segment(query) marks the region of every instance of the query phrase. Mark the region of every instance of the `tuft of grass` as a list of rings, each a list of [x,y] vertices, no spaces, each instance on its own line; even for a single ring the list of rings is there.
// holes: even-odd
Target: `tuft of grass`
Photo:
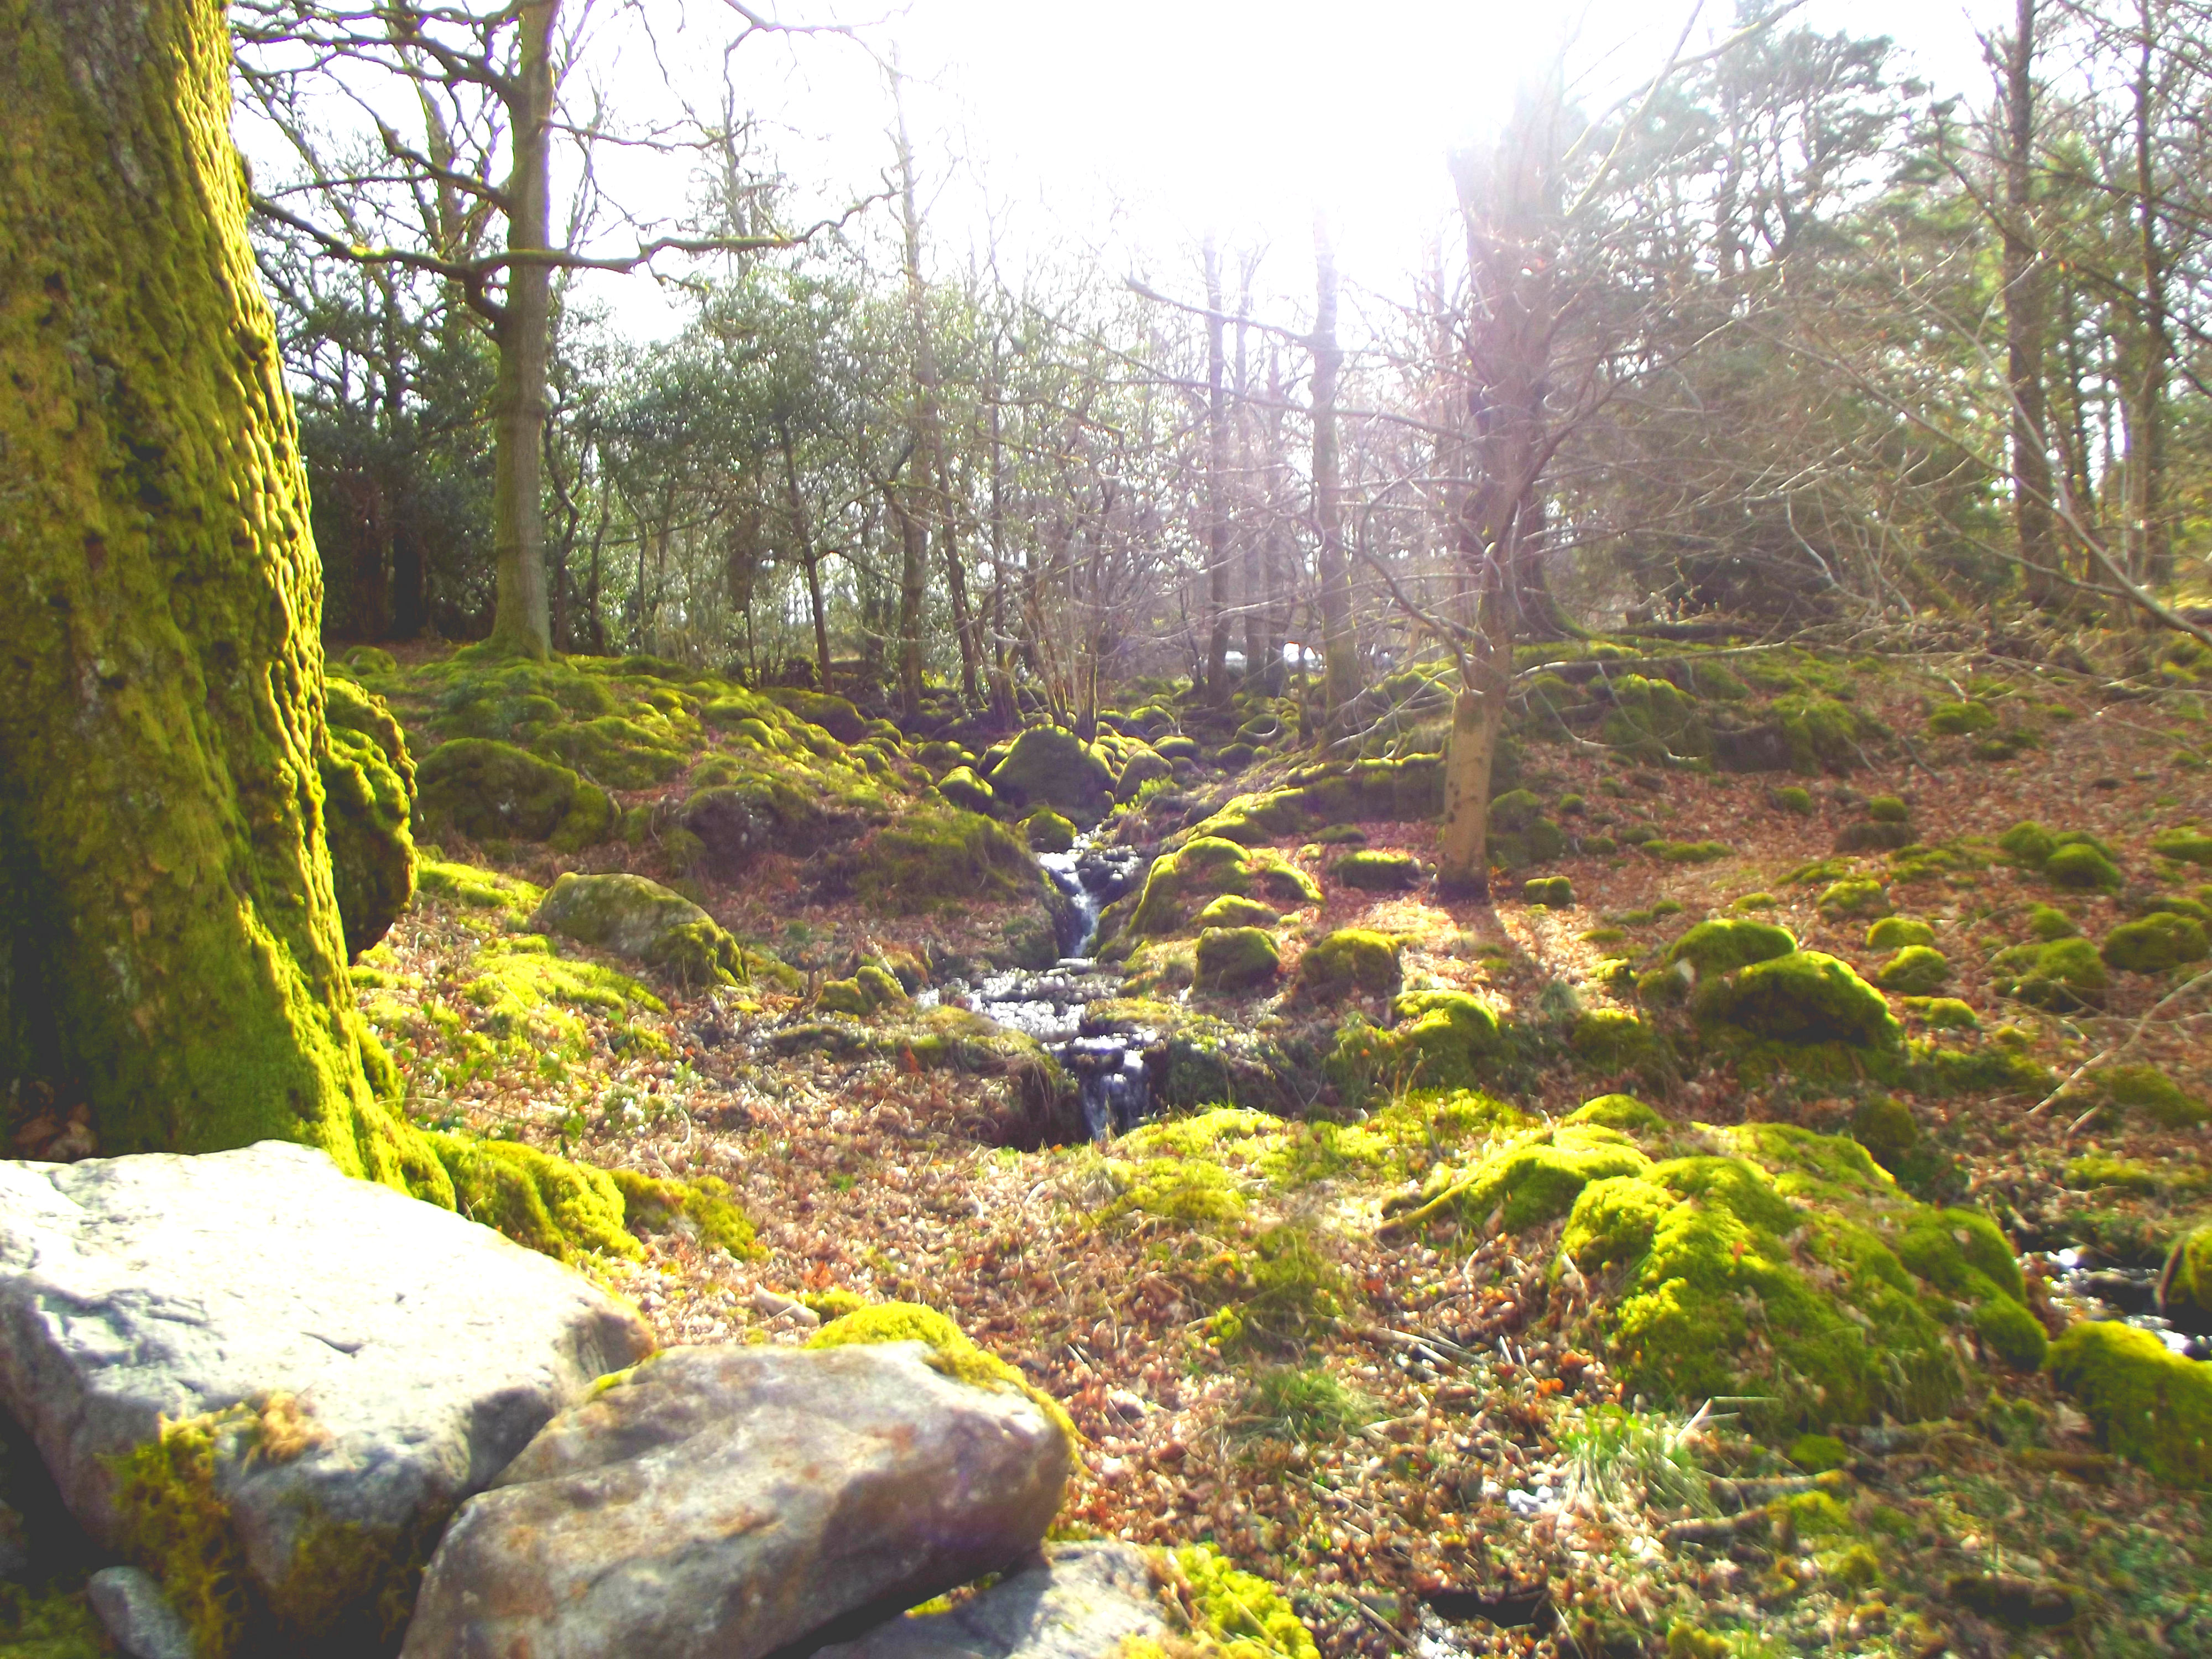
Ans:
[[[1581,1508],[1594,1517],[1628,1522],[1642,1511],[1709,1515],[1716,1512],[1709,1481],[1685,1445],[1699,1425],[1698,1419],[1638,1413],[1603,1405],[1560,1436],[1559,1444],[1565,1469],[1564,1507]]]
[[[1374,1413],[1372,1402],[1319,1367],[1285,1366],[1263,1370],[1253,1379],[1240,1404],[1239,1425],[1253,1436],[1297,1443],[1326,1443],[1352,1433]]]

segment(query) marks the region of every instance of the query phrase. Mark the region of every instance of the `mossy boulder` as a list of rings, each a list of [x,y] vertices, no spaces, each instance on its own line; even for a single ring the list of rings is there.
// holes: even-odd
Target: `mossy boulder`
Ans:
[[[1873,981],[1886,990],[1905,994],[1930,995],[1948,981],[1950,975],[1950,964],[1944,954],[1926,945],[1912,945],[1900,949],[1875,971]]]
[[[2100,1007],[2111,981],[2107,969],[2094,946],[2084,939],[2061,939],[2039,945],[2025,945],[1999,953],[1996,964],[2003,971],[1994,983],[1998,994],[2038,1006],[2063,1012]]]
[[[1200,910],[1194,922],[1199,928],[1254,927],[1272,929],[1281,918],[1267,904],[1232,894],[1223,894],[1212,900]]]
[[[1400,852],[1364,849],[1339,857],[1331,866],[1331,875],[1341,884],[1366,891],[1401,891],[1418,886],[1422,878],[1421,863],[1412,854]]]
[[[342,679],[331,681],[325,749],[318,756],[318,770],[324,793],[324,821],[335,890],[349,955],[356,956],[380,940],[414,895],[416,859],[411,831],[416,771],[399,727],[383,704]]]
[[[1884,1094],[1873,1097],[1856,1108],[1850,1123],[1850,1133],[1882,1168],[1894,1172],[1911,1153],[1921,1139],[1919,1126],[1910,1108],[1894,1097]]]
[[[1236,796],[1206,818],[1183,833],[1183,840],[1209,837],[1231,841],[1247,847],[1257,847],[1299,831],[1310,822],[1304,789],[1287,788]]]
[[[1484,1004],[1463,992],[1419,991],[1400,994],[1392,1004],[1394,1027],[1377,1030],[1355,1017],[1339,1032],[1336,1047],[1324,1066],[1328,1076],[1351,1103],[1363,1103],[1376,1092],[1407,1088],[1468,1090],[1477,1087],[1484,1063],[1500,1053],[1504,1040],[1496,1015]]]
[[[2045,1364],[2055,1383],[2075,1399],[2108,1449],[2138,1464],[2162,1483],[2187,1487],[2212,1486],[2212,1366],[2174,1354],[2155,1334],[2115,1322],[2079,1322],[2051,1346]]]
[[[627,874],[584,875],[568,873],[559,878],[530,920],[532,929],[561,935],[656,967],[683,985],[748,982],[752,969],[738,942],[702,909],[666,888],[641,877]]]
[[[1771,789],[1768,794],[1769,802],[1778,809],[1802,817],[1809,817],[1815,810],[1815,803],[1810,793],[1801,786],[1785,786]]]
[[[1111,769],[1095,746],[1085,744],[1073,732],[1054,727],[1034,727],[1022,732],[1003,760],[991,771],[988,780],[994,790],[1019,805],[1048,805],[1079,824],[1096,824],[1112,804],[1114,778]]]
[[[1279,952],[1271,933],[1257,927],[1206,927],[1198,937],[1195,957],[1194,988],[1203,993],[1228,994],[1248,992],[1273,983],[1279,970]]]
[[[966,901],[1000,902],[1044,895],[1043,876],[1028,850],[1006,828],[981,815],[953,808],[936,809],[923,807],[872,835],[854,855],[854,888],[871,908],[887,914],[915,914]]]
[[[1300,958],[1295,985],[1300,995],[1315,1003],[1334,1002],[1354,992],[1376,996],[1395,996],[1403,981],[1400,942],[1393,936],[1370,929],[1340,929],[1310,946]]]
[[[1877,921],[1868,929],[1864,942],[1869,949],[1896,950],[1909,946],[1932,946],[1935,941],[1935,931],[1926,921],[1902,916],[1888,916]]]
[[[1702,1132],[1715,1151],[1650,1160],[1642,1171],[1591,1182],[1576,1199],[1559,1248],[1588,1279],[1609,1270],[1621,1287],[1603,1311],[1616,1367],[1628,1386],[1673,1402],[1727,1395],[1748,1398],[1757,1426],[1785,1435],[1892,1414],[1911,1421],[1942,1413],[1963,1393],[1963,1376],[1947,1330],[1954,1307],[1978,1331],[1986,1324],[2014,1356],[2027,1351],[2015,1321],[2019,1273],[2000,1235],[1973,1212],[1935,1212],[1910,1201],[1855,1141],[1765,1123]]]
[[[871,963],[860,966],[851,978],[828,981],[817,994],[817,1006],[824,1012],[865,1017],[884,1008],[906,1006],[910,999],[897,978],[881,966]]]
[[[778,687],[769,689],[764,695],[800,719],[823,729],[840,744],[858,744],[869,735],[868,722],[852,702],[842,697],[803,689]]]
[[[1528,789],[1516,789],[1498,795],[1489,804],[1487,855],[1492,865],[1510,870],[1547,862],[1563,856],[1568,848],[1567,837],[1559,824],[1543,813],[1541,799]]]
[[[1901,1031],[1884,998],[1847,963],[1820,951],[1798,951],[1753,963],[1729,976],[1708,981],[1701,988],[1696,1012],[1701,1025],[1736,1029],[1764,1041],[1795,1044],[1836,1043],[1892,1050],[1901,1044]]]
[[[1564,1121],[1570,1124],[1594,1124],[1621,1133],[1640,1137],[1663,1136],[1671,1132],[1669,1124],[1656,1111],[1632,1096],[1623,1093],[1611,1093],[1586,1101]]]
[[[1866,814],[1870,820],[1880,823],[1903,824],[1909,822],[1910,811],[1906,804],[1901,798],[1893,795],[1877,795],[1869,799],[1866,804]]]
[[[1972,700],[1963,702],[1939,702],[1930,710],[1926,724],[1929,733],[1941,736],[1971,735],[1992,729],[1996,724],[1996,714],[1986,703]]]
[[[2029,917],[2029,931],[2036,939],[2047,942],[2075,936],[2079,933],[2078,924],[2065,912],[2050,905],[2038,903],[2031,907]]]
[[[2164,1317],[2194,1328],[2212,1328],[2212,1224],[2189,1231],[2175,1242],[2166,1257],[2157,1285],[2157,1305]]]
[[[1997,843],[2000,851],[2014,862],[2030,869],[2040,869],[2057,848],[2056,837],[2040,823],[2032,820],[2023,820],[2014,824],[1999,836]]]
[[[2154,836],[2150,844],[2151,851],[2158,856],[2201,866],[2212,866],[2212,835],[2194,828],[2164,831]]]
[[[1634,1014],[1621,1009],[1593,1009],[1578,1016],[1568,1043],[1575,1055],[1597,1067],[1616,1068],[1640,1066],[1661,1056],[1661,1039],[1653,1028]]]
[[[2117,890],[2124,884],[2121,873],[2108,854],[2096,846],[2081,842],[2058,846],[2042,864],[2042,874],[2056,885],[2079,890]]]
[[[2108,1067],[2094,1075],[2102,1097],[2122,1111],[2139,1114],[2166,1129],[2184,1129],[2203,1123],[2209,1115],[2207,1106],[2184,1090],[2158,1066],[2148,1064],[2131,1064]]]
[[[1077,834],[1076,827],[1071,820],[1048,807],[1030,814],[1022,823],[1024,836],[1032,851],[1039,853],[1060,854],[1070,851],[1073,847]]]
[[[1261,896],[1288,906],[1318,902],[1322,894],[1310,878],[1273,848],[1249,848],[1216,837],[1200,837],[1153,861],[1127,927],[1131,936],[1170,935],[1187,925],[1194,902],[1225,894],[1248,897]]]
[[[1662,959],[1667,966],[1687,963],[1700,979],[1725,975],[1748,965],[1790,954],[1797,949],[1797,940],[1788,929],[1774,924],[1741,918],[1711,920],[1694,925],[1670,945]]]
[[[997,797],[992,787],[977,775],[971,767],[962,764],[953,768],[938,783],[938,790],[951,805],[966,811],[988,815],[994,810]]]
[[[1908,1012],[1935,1030],[1974,1030],[1979,1027],[1979,1018],[1971,1005],[1957,998],[1905,996],[1902,1000]]]
[[[501,741],[459,738],[441,744],[417,765],[417,810],[423,827],[432,833],[451,831],[477,840],[497,838],[546,842],[561,850],[574,850],[608,838],[618,821],[614,802],[604,789],[583,781],[574,771]]]
[[[1816,908],[1823,918],[1833,922],[1860,915],[1879,915],[1887,912],[1891,905],[1881,883],[1869,877],[1849,876],[1833,881],[1817,896]]]
[[[2185,963],[2203,961],[2211,950],[2203,925],[2184,915],[2159,912],[2117,926],[2107,934],[2099,951],[2104,963],[2116,970],[2149,975],[2163,975]]]
[[[1571,878],[1561,876],[1530,879],[1523,883],[1522,899],[1528,905],[1557,908],[1571,908],[1576,901]]]
[[[1424,1190],[1422,1204],[1389,1224],[1391,1231],[1413,1231],[1450,1212],[1481,1224],[1494,1213],[1505,1231],[1520,1232],[1565,1215],[1590,1182],[1610,1177],[1638,1175],[1650,1168],[1651,1161],[1626,1134],[1601,1122],[1567,1123],[1521,1141]]]
[[[1173,763],[1147,745],[1133,743],[1129,755],[1115,777],[1114,799],[1118,805],[1133,801],[1148,783],[1171,779],[1174,775]]]
[[[690,758],[687,750],[665,732],[658,731],[627,716],[610,714],[589,720],[564,722],[541,733],[531,742],[531,750],[542,757],[572,768],[577,774],[605,787],[617,790],[644,789],[668,780],[684,769]]]

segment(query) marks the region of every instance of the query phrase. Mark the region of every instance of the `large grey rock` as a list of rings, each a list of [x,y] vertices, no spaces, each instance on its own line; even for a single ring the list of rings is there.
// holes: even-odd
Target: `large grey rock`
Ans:
[[[1128,1544],[1103,1540],[1053,1546],[988,1589],[948,1612],[890,1619],[852,1642],[820,1648],[813,1659],[1103,1659],[1128,1638],[1158,1638],[1168,1634],[1141,1552]]]
[[[641,1364],[630,1378],[555,1419],[489,1490],[455,1516],[428,1571],[404,1651],[408,1659],[590,1659],[623,1654],[672,1659],[757,1659],[839,1617],[866,1608],[888,1613],[1024,1558],[1036,1547],[1060,1500],[1071,1455],[1062,1431],[1022,1395],[969,1386],[933,1370],[926,1346],[910,1342],[811,1352],[753,1347],[674,1348]]]
[[[91,1606],[116,1645],[133,1659],[194,1659],[195,1650],[189,1627],[163,1596],[160,1583],[149,1573],[136,1567],[118,1566],[93,1573],[86,1586]]]
[[[108,1548],[126,1553],[112,1460],[158,1437],[161,1424],[215,1414],[212,1486],[227,1505],[254,1594],[279,1626],[300,1638],[361,1622],[377,1599],[398,1595],[453,1509],[497,1474],[557,1411],[651,1348],[647,1328],[588,1282],[487,1229],[387,1188],[346,1176],[319,1151],[271,1142],[203,1157],[144,1155],[61,1165],[0,1162],[0,1405],[26,1429],[72,1513]]]

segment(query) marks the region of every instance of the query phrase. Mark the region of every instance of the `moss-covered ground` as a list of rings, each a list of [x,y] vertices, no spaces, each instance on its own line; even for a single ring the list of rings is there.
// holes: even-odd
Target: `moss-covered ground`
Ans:
[[[1037,803],[991,800],[995,831],[937,783],[1006,758],[988,734],[900,736],[863,710],[757,694],[652,664],[571,665],[495,692],[450,657],[364,672],[426,757],[443,735],[511,743],[608,791],[613,827],[574,849],[423,824],[419,897],[354,974],[419,1121],[661,1182],[719,1180],[755,1237],[722,1232],[684,1184],[623,1195],[625,1238],[571,1256],[631,1297],[667,1341],[803,1341],[858,1307],[926,1304],[1062,1406],[1083,1437],[1062,1527],[1190,1552],[1159,1571],[1193,1647],[1299,1653],[1285,1608],[1322,1654],[2155,1654],[2212,1651],[2208,1499],[2158,1481],[2106,1401],[2140,1412],[2146,1382],[2035,1370],[2036,1350],[2081,1309],[2055,1300],[2038,1253],[2071,1247],[2138,1269],[2212,1209],[2202,1000],[2146,1018],[2203,969],[2186,927],[2123,926],[2204,903],[2203,726],[2182,703],[2100,705],[2087,682],[1870,669],[1791,653],[1677,696],[1653,676],[1610,705],[1576,678],[1519,731],[1498,787],[1524,794],[1495,904],[1442,899],[1433,889],[1436,714],[1415,676],[1376,755],[1325,769],[1259,736],[1296,707],[1254,698],[1221,726],[1164,682],[1127,688],[1092,756],[1115,781],[1103,836],[1177,856],[1109,914],[1104,950],[1126,992],[1097,1021],[1155,1033],[1170,1115],[1104,1147],[1070,1143],[1072,1084],[1030,1043],[928,998],[951,981],[1058,956],[1052,914],[1018,863]],[[637,872],[673,887],[781,967],[745,984],[691,984],[532,928],[539,894],[565,871]],[[1273,941],[1280,971],[1235,988],[1189,986],[1206,928],[1256,927]],[[1802,771],[1778,776],[1708,769],[1744,721],[1771,719]],[[1835,852],[1878,796],[1902,802],[1916,842]],[[1350,848],[1412,875],[1410,886],[1344,879]],[[885,886],[894,859],[922,872],[912,894]]]

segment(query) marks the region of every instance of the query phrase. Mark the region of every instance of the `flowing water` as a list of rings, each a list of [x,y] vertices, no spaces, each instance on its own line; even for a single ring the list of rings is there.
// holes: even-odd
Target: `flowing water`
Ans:
[[[1121,975],[1091,957],[1101,913],[1141,883],[1148,860],[1134,848],[1097,847],[1083,836],[1068,853],[1038,854],[1039,863],[1068,902],[1060,925],[1060,959],[1043,972],[1016,970],[988,975],[964,998],[967,1007],[1043,1042],[1079,1085],[1086,1131],[1096,1139],[1125,1132],[1151,1115],[1153,1098],[1145,1056],[1160,1035],[1148,1030],[1123,1033],[1085,1029],[1087,1006],[1120,994]]]
[[[2212,1360],[2212,1332],[2194,1322],[2177,1322],[2162,1316],[2157,1303],[2158,1269],[2093,1266],[2083,1252],[2069,1249],[2041,1254],[2054,1298],[2074,1304],[2087,1318],[2123,1322],[2155,1334],[2174,1352],[2193,1360]]]

